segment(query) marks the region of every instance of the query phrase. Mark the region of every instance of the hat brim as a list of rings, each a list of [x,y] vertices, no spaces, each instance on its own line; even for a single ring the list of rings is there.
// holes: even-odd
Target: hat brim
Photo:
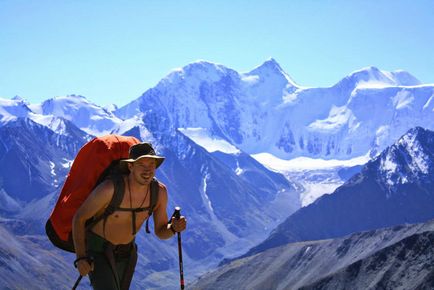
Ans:
[[[129,158],[131,159],[128,159],[120,160],[120,165],[119,163],[120,169],[124,172],[129,172],[127,164],[135,162],[144,158],[151,158],[156,160],[156,168],[157,168],[162,164],[165,159],[165,157],[153,155],[142,155],[135,159]]]

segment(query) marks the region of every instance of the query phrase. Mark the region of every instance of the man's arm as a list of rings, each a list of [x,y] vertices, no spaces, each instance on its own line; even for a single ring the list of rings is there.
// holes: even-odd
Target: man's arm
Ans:
[[[174,231],[179,232],[185,230],[186,226],[186,220],[183,216],[178,220],[172,219],[171,224],[172,225],[168,225],[167,208],[168,196],[166,187],[160,183],[158,202],[153,214],[154,216],[155,234],[161,239],[168,239],[174,235]]]
[[[87,220],[93,217],[102,209],[108,205],[113,195],[114,189],[114,184],[110,181],[105,181],[96,187],[77,211],[73,218],[72,225],[72,233],[75,251],[78,259],[86,256],[86,250],[85,237],[86,233],[85,224]],[[77,261],[77,267],[80,273],[80,275],[85,276],[92,270],[92,266],[85,259]]]

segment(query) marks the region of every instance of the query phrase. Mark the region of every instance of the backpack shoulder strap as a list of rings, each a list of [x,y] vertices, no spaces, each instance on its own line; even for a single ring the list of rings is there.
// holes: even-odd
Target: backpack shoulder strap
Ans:
[[[115,211],[120,205],[123,199],[124,193],[125,183],[122,175],[118,174],[115,174],[110,177],[114,185],[114,193],[112,198],[109,204],[101,215],[92,219],[90,223],[86,226],[87,231],[88,230],[90,229],[100,221],[103,220],[103,228],[104,238],[105,236],[105,229],[106,221],[108,217],[109,216],[115,212]]]
[[[124,196],[125,182],[123,177],[121,174],[117,174],[111,177],[111,178],[114,184],[114,194],[111,200],[104,213],[105,215],[107,212],[107,216],[111,215],[120,205],[122,201]]]
[[[155,178],[153,178],[150,185],[151,195],[150,202],[150,206],[148,212],[148,218],[146,221],[146,232],[149,233],[150,233],[149,226],[149,220],[158,201],[159,185],[159,183],[157,179]]]

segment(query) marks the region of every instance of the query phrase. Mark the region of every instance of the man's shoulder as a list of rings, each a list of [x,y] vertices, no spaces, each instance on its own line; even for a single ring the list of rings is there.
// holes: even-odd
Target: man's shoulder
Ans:
[[[94,194],[104,196],[110,198],[113,196],[114,192],[115,185],[113,180],[109,179],[107,179],[103,181],[95,188],[94,193]]]
[[[167,188],[165,184],[158,180],[157,180],[160,192],[161,191],[167,192]]]

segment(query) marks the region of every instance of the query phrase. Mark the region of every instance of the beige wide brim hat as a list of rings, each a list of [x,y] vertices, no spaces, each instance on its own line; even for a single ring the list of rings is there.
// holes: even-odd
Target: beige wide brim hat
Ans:
[[[127,163],[132,163],[141,159],[146,158],[152,158],[156,160],[156,168],[157,168],[162,164],[165,159],[165,157],[159,156],[155,153],[155,151],[150,143],[144,142],[143,143],[139,143],[134,145],[130,147],[129,154],[129,158],[120,161],[120,167],[123,172],[129,172]]]

